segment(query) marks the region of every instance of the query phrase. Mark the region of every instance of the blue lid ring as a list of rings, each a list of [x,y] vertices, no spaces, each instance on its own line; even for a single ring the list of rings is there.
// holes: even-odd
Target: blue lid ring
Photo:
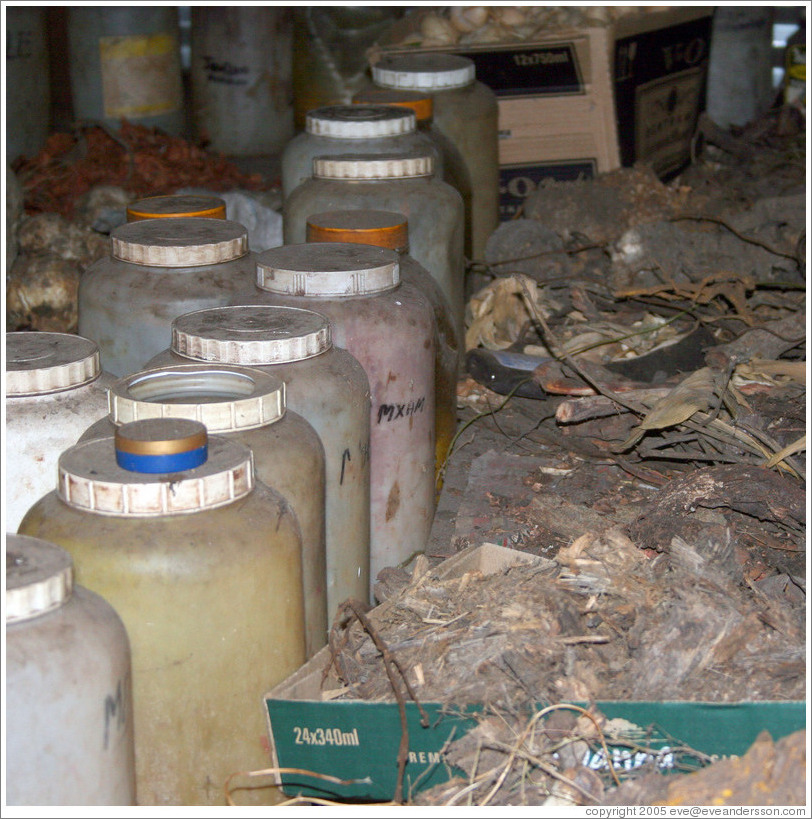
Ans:
[[[126,424],[116,429],[115,440],[116,463],[122,468],[133,472],[155,474],[175,473],[193,469],[205,463],[208,456],[208,439],[206,427],[200,422],[183,419],[147,419]]]

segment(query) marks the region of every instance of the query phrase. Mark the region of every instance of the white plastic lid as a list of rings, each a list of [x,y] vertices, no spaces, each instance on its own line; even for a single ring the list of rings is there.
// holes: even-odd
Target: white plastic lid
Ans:
[[[373,80],[376,84],[389,88],[424,90],[443,90],[463,87],[475,81],[475,64],[471,59],[458,55],[443,53],[424,53],[420,54],[385,54],[371,68]]]
[[[364,139],[397,136],[416,132],[416,117],[413,111],[406,109],[380,105],[336,105],[321,108],[308,112],[306,118],[306,131],[311,134],[332,138],[353,139]]]
[[[208,439],[208,460],[192,470],[167,474],[139,473],[124,469],[116,463],[114,437],[107,437],[79,443],[62,453],[59,459],[58,495],[69,506],[95,514],[131,518],[187,514],[225,506],[249,494],[254,486],[253,456],[250,449],[239,442],[211,435]]]
[[[37,617],[63,605],[71,596],[73,585],[73,561],[68,552],[52,543],[37,538],[14,534],[6,534],[6,624],[13,623]]]
[[[281,246],[263,251],[257,258],[257,284],[259,288],[271,292],[288,295],[324,297],[371,295],[393,289],[400,282],[399,257],[395,251],[368,245],[347,243],[317,242]]]
[[[140,220],[124,224],[114,229],[111,235],[113,257],[122,261],[140,265],[162,267],[191,267],[223,263],[242,257],[249,252],[247,229],[239,223],[225,219],[194,217],[170,217],[165,218]]]
[[[99,349],[96,343],[84,337],[65,333],[24,331],[6,333],[6,393],[7,397],[38,395],[73,389],[96,380],[101,373]]]
[[[331,327],[328,318],[318,313],[300,308],[265,305],[210,308],[188,313],[174,320],[172,324],[172,350],[179,355],[203,361],[242,365],[266,365],[303,360],[319,355],[332,347]]]
[[[277,376],[246,367],[238,367],[221,364],[182,364],[145,370],[117,380],[109,390],[110,419],[117,425],[153,418],[181,418],[202,422],[210,433],[225,433],[262,427],[275,422],[284,416],[286,406],[284,381]]]
[[[344,154],[340,155],[315,157],[313,161],[313,177],[318,178],[346,180],[378,180],[430,176],[434,173],[434,157],[428,154],[393,154],[374,155],[366,154],[354,155]]]

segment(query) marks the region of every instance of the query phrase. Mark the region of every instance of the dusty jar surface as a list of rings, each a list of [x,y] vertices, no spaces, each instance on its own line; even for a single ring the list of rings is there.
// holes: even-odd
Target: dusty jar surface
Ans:
[[[209,432],[239,441],[251,449],[257,479],[281,494],[291,506],[301,530],[302,543],[307,655],[311,656],[326,643],[328,623],[326,609],[325,486],[324,448],[315,430],[302,416],[287,407],[285,383],[279,377],[249,368],[210,364],[193,364],[187,360],[184,364],[143,370],[114,382],[110,391],[110,414],[89,428],[82,437],[82,441],[112,435],[120,425],[147,418],[185,418],[203,422]]]
[[[420,151],[428,152],[435,158],[435,173],[442,174],[442,158],[436,146],[426,134],[418,130],[415,114],[411,110],[379,105],[332,105],[307,112],[305,130],[287,143],[282,156],[282,179],[283,199],[287,198],[294,189],[312,176],[315,157],[349,154],[373,154]]]
[[[329,627],[340,603],[349,598],[366,600],[369,586],[370,502],[369,462],[370,416],[370,389],[365,370],[350,352],[333,345],[331,326],[326,316],[305,309],[264,305],[224,307],[193,312],[177,318],[172,325],[172,347],[149,361],[148,369],[195,361],[248,366],[279,377],[285,382],[287,409],[304,417],[318,433],[325,450],[325,539],[327,582],[327,623]]]
[[[239,297],[242,304],[270,304],[311,309],[326,315],[332,323],[334,342],[354,355],[366,371],[371,391],[370,437],[371,525],[370,548],[370,577],[372,584],[381,568],[396,565],[425,547],[434,513],[434,337],[433,314],[429,301],[412,285],[400,282],[398,254],[382,248],[346,243],[312,243],[271,249],[258,256],[258,288]]]
[[[302,597],[301,544],[296,520],[282,496],[254,479],[250,449],[236,442],[212,435],[207,442],[207,461],[194,469],[167,474],[143,474],[119,467],[114,437],[79,443],[60,456],[58,488],[31,508],[20,531],[61,545],[73,557],[77,582],[107,599],[123,620],[131,641],[138,801],[143,805],[224,805],[223,783],[234,772],[270,766],[262,698],[269,685],[286,677],[304,662],[304,610]],[[256,791],[245,799],[268,801],[268,791]],[[180,424],[177,419],[162,419],[157,424]]]
[[[81,278],[79,290],[79,332],[98,343],[107,369],[115,375],[127,375],[137,370],[150,358],[165,348],[170,339],[171,321],[179,315],[197,309],[227,304],[234,294],[254,280],[254,259],[248,248],[248,236],[245,228],[237,222],[217,218],[177,217],[131,222],[115,228],[111,235],[111,255],[94,263]]]
[[[456,317],[464,314],[464,269],[463,246],[464,214],[462,199],[457,191],[441,180],[432,177],[432,161],[429,155],[402,155],[390,154],[377,157],[364,155],[332,157],[314,160],[314,177],[301,185],[291,194],[284,206],[283,236],[286,244],[295,244],[307,241],[307,219],[313,214],[326,211],[368,209],[398,212],[407,218],[410,254],[431,273],[442,289]]]
[[[135,774],[130,654],[129,641],[123,623],[112,607],[101,596],[73,583],[73,562],[69,554],[54,544],[35,538],[9,534],[6,538],[6,646],[5,662],[6,800],[8,805],[135,805]]]
[[[6,424],[5,428],[6,470],[6,495],[3,508],[6,531],[14,532],[28,508],[52,489],[59,455],[78,440],[87,427],[108,413],[107,389],[114,379],[110,374],[102,371],[98,346],[94,341],[71,334],[44,332],[14,332],[6,334]]]
[[[371,68],[373,84],[386,88],[427,91],[431,93],[434,105],[434,123],[457,147],[464,160],[470,176],[472,196],[471,223],[471,250],[474,259],[483,259],[486,241],[499,223],[498,105],[494,91],[475,79],[474,61],[460,55],[436,53],[421,54],[385,54]]]

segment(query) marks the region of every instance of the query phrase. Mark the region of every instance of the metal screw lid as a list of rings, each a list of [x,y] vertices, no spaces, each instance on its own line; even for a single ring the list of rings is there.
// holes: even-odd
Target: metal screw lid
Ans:
[[[411,109],[415,114],[418,123],[433,119],[433,99],[427,92],[384,88],[370,88],[357,92],[353,97],[353,103],[360,104],[394,105]]]
[[[180,472],[195,468],[206,462],[208,451],[208,433],[205,425],[196,421],[185,419],[154,418],[124,424],[116,429],[114,438],[117,464],[123,468],[138,473],[165,473]]]
[[[10,624],[30,619],[57,609],[71,597],[73,585],[73,560],[68,552],[52,543],[37,538],[9,533],[6,537],[6,623]]]
[[[439,91],[463,87],[474,82],[476,74],[474,60],[458,55],[443,53],[424,53],[422,54],[385,54],[371,68],[373,80],[376,84],[389,88]]]
[[[59,459],[57,493],[61,500],[71,507],[97,515],[133,518],[154,517],[193,513],[225,506],[248,495],[254,487],[253,455],[248,447],[236,441],[212,435],[208,440],[208,460],[194,469],[166,474],[137,473],[123,468],[116,463],[114,437],[107,437],[79,443],[62,453]]]
[[[313,178],[348,180],[379,180],[431,176],[434,172],[434,158],[430,155],[407,154],[353,155],[344,154],[342,155],[315,157],[313,161]]]
[[[226,219],[226,204],[224,200],[215,196],[191,194],[175,194],[143,198],[129,205],[126,210],[127,220],[129,222],[147,219],[178,217],[186,218],[193,217]]]
[[[334,210],[313,214],[307,218],[307,242],[352,242],[383,247],[403,253],[408,251],[408,219],[402,214],[397,212],[369,209],[358,210]]]
[[[413,111],[381,105],[336,105],[321,108],[308,112],[306,118],[306,131],[311,134],[332,138],[351,139],[365,139],[397,136],[416,132],[416,117]]]
[[[371,295],[392,289],[398,285],[400,278],[398,255],[392,250],[353,243],[304,243],[268,249],[257,256],[257,284],[260,289],[286,295],[325,297],[342,297],[360,295]]]
[[[179,317],[172,322],[172,350],[179,355],[202,361],[241,365],[266,365],[303,360],[319,355],[332,347],[331,327],[328,318],[318,313],[300,308],[265,305],[251,305],[212,308],[196,311]]]
[[[114,424],[119,425],[150,418],[182,418],[200,422],[206,426],[210,433],[225,433],[262,427],[277,421],[285,414],[285,383],[277,376],[249,368],[217,364],[182,364],[145,370],[117,380],[109,389],[110,417]]]
[[[38,395],[73,389],[91,382],[98,378],[101,373],[99,349],[96,343],[84,337],[66,333],[25,331],[6,333],[6,396],[11,397]]]
[[[114,229],[111,235],[113,257],[122,261],[140,265],[162,267],[191,267],[223,263],[242,257],[249,252],[247,229],[242,225],[231,220],[193,217],[170,217],[157,219],[146,219],[127,223]]]

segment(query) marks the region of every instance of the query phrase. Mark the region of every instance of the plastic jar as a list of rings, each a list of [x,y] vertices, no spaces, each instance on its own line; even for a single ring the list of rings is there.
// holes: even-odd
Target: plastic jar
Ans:
[[[346,210],[313,214],[307,221],[307,242],[352,242],[389,248],[398,252],[401,280],[414,285],[428,298],[433,308],[435,321],[435,366],[434,375],[435,397],[435,477],[438,477],[456,431],[457,418],[456,405],[456,390],[462,333],[461,322],[457,323],[447,300],[438,284],[429,273],[408,254],[409,243],[407,217],[397,213],[371,210]]]
[[[142,220],[122,225],[112,230],[112,255],[94,263],[82,276],[79,287],[79,332],[98,343],[107,369],[116,376],[135,372],[146,361],[166,347],[170,337],[171,321],[179,315],[197,309],[228,304],[233,295],[255,279],[255,261],[248,248],[248,233],[241,224],[228,220],[191,217]]]
[[[175,6],[70,6],[68,12],[68,37],[71,85],[74,113],[78,120],[100,120],[117,129],[123,118],[148,128],[157,127],[171,134],[181,134],[186,123],[183,102],[178,13]]]
[[[149,418],[186,418],[204,423],[209,432],[237,440],[251,449],[257,478],[281,494],[290,504],[299,523],[302,540],[306,638],[306,647],[308,658],[327,643],[327,630],[325,560],[325,467],[323,446],[313,427],[300,415],[286,407],[286,388],[281,378],[249,368],[215,364],[194,364],[187,361],[181,365],[146,369],[115,381],[110,389],[110,414],[89,428],[80,440],[111,436],[120,425]]]
[[[371,395],[370,436],[370,582],[384,566],[394,566],[425,548],[434,513],[434,319],[429,301],[412,285],[400,281],[399,258],[393,250],[348,243],[311,243],[269,249],[257,256],[257,288],[240,296],[242,304],[270,304],[311,309],[326,315],[332,323],[334,343],[348,350],[361,363],[369,379]]]
[[[305,131],[292,139],[285,148],[282,157],[282,178],[283,200],[297,187],[312,176],[314,157],[355,154],[374,155],[384,153],[411,152],[427,152],[434,157],[436,171],[441,173],[441,156],[436,146],[426,134],[417,131],[415,113],[409,109],[378,105],[334,105],[307,112]]]
[[[135,777],[130,652],[128,637],[120,618],[105,599],[73,583],[73,562],[69,554],[58,546],[35,538],[10,534],[6,535],[6,646],[5,661],[6,805],[135,805]]]
[[[349,598],[366,600],[369,587],[369,490],[370,389],[365,370],[349,352],[333,345],[330,321],[321,314],[299,308],[257,305],[214,308],[187,314],[172,322],[172,347],[146,364],[150,368],[195,362],[248,366],[279,377],[285,382],[286,407],[306,419],[319,435],[325,451],[325,539],[327,582],[327,623],[329,627],[340,603]]]
[[[224,200],[215,196],[188,194],[175,194],[144,198],[136,201],[127,206],[126,211],[127,222],[158,218],[184,217],[182,218],[194,217],[226,219],[226,204]]]
[[[5,160],[11,164],[21,153],[32,157],[42,148],[49,134],[51,114],[50,105],[49,60],[45,21],[46,9],[42,7],[10,6],[6,9],[6,31],[5,74],[7,123],[5,135]]]
[[[366,155],[352,156],[346,155],[314,159],[314,176],[296,189],[287,199],[284,206],[283,234],[285,245],[306,242],[308,217],[315,213],[334,210],[373,209],[402,213],[407,218],[411,256],[431,273],[448,299],[455,316],[464,316],[464,269],[463,246],[464,212],[462,200],[458,192],[439,179],[432,177],[434,160],[428,155],[391,155],[376,156]]]
[[[371,68],[373,82],[380,87],[431,92],[434,103],[434,123],[456,146],[464,159],[470,175],[472,195],[471,228],[471,246],[474,259],[483,259],[486,241],[499,223],[499,208],[498,104],[494,92],[484,84],[475,80],[475,65],[471,59],[459,55],[440,53],[384,54]]]
[[[411,109],[416,115],[418,131],[426,134],[435,145],[441,157],[442,179],[456,189],[463,198],[465,231],[464,242],[465,253],[472,258],[471,241],[471,226],[472,188],[470,174],[458,147],[434,124],[433,115],[434,104],[431,96],[428,92],[369,87],[355,94],[353,98],[353,103],[362,104],[393,105]]]
[[[191,6],[191,86],[193,103],[192,118],[198,136],[205,135],[213,149],[231,156],[256,156],[278,153],[293,135],[292,36],[292,9],[281,6]]]
[[[76,335],[50,332],[6,332],[6,413],[5,442],[6,495],[3,508],[5,530],[14,532],[28,508],[53,488],[58,458],[62,451],[76,442],[85,429],[108,413],[107,389],[115,379],[101,370],[98,346],[94,342]]]
[[[223,785],[230,774],[270,766],[262,698],[268,687],[291,673],[305,661],[300,544],[298,525],[282,496],[255,480],[250,449],[238,442],[215,436],[206,439],[204,425],[180,419],[158,419],[122,426],[116,436],[78,443],[60,456],[57,491],[48,494],[27,513],[20,532],[56,542],[73,556],[77,581],[109,601],[123,621],[131,642],[138,803],[142,805],[224,805]],[[121,467],[116,460],[130,454],[146,468],[165,458],[166,472],[137,472]],[[206,461],[194,468],[176,469],[201,451]],[[254,790],[248,798],[268,800],[267,792]]]

